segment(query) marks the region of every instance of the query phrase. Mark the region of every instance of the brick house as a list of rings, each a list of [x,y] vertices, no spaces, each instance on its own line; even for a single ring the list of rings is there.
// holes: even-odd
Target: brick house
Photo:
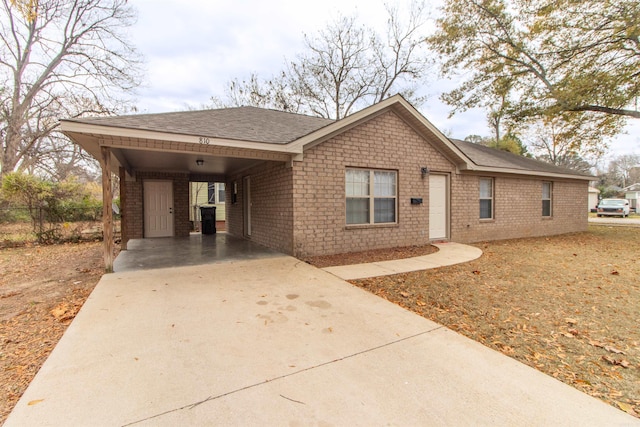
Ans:
[[[327,254],[428,243],[434,240],[465,242],[558,234],[587,229],[587,186],[592,177],[516,155],[446,137],[401,96],[394,96],[338,121],[250,107],[213,110],[69,120],[60,121],[63,132],[101,161],[104,169],[120,174],[123,248],[128,239],[189,235],[189,182],[222,182],[225,186],[227,232],[295,256]]]

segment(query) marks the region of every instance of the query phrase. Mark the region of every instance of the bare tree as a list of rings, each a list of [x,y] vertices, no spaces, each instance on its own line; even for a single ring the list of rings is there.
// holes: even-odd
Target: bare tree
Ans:
[[[216,108],[232,107],[237,106],[253,106],[263,108],[268,108],[295,113],[304,112],[304,102],[300,94],[294,92],[288,83],[286,74],[282,73],[269,79],[261,79],[256,73],[252,73],[248,79],[244,80],[240,80],[236,78],[230,81],[225,89],[225,97],[221,98],[214,95],[211,99],[212,105]]]
[[[640,165],[640,155],[634,154],[627,154],[614,157],[610,162],[608,168],[609,175],[616,180],[616,184],[623,188],[624,188],[631,184],[634,184],[633,179],[636,178],[636,170]]]
[[[356,110],[378,102],[396,93],[400,93],[417,107],[426,99],[417,94],[417,90],[428,72],[431,63],[427,55],[427,49],[422,32],[426,17],[425,3],[419,0],[412,3],[405,21],[396,7],[388,6],[387,34],[381,36],[371,29],[359,24],[356,17],[339,17],[324,29],[313,35],[305,35],[306,49],[286,65],[283,71],[271,79],[261,80],[254,74],[249,80],[240,81],[236,79],[230,82],[225,100],[213,99],[215,106],[251,105],[295,112],[308,113],[327,118],[340,119]]]
[[[56,130],[59,117],[78,117],[84,115],[112,114],[126,106],[120,98],[139,84],[139,64],[135,50],[126,39],[122,30],[134,23],[135,14],[125,0],[0,0],[2,11],[0,15],[0,133],[2,140],[2,152],[0,158],[0,177],[11,171],[36,167],[41,157],[60,147],[46,143],[60,140],[48,137]]]
[[[578,113],[570,112],[551,117],[545,117],[534,122],[527,122],[520,129],[529,148],[538,159],[557,165],[588,172],[589,167],[585,166],[590,162],[593,163],[603,156],[607,147],[606,140],[614,135],[617,131],[615,126],[608,126],[602,122],[598,123],[591,120],[589,115],[582,112]]]

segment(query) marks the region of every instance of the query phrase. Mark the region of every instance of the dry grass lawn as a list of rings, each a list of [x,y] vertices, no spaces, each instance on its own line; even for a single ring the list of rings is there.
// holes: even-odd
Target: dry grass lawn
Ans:
[[[547,238],[522,239],[478,244],[485,253],[480,259],[469,263],[427,271],[356,281],[355,284],[487,345],[636,416],[640,411],[640,255],[640,228],[592,226],[588,232]],[[101,242],[45,246],[29,244],[21,247],[0,249],[0,423],[2,423],[102,275]],[[411,247],[315,259],[319,263],[352,263],[420,255],[433,251],[432,247]]]
[[[469,337],[554,377],[635,416],[640,412],[640,228],[590,226],[588,232],[550,237],[491,242],[478,244],[485,254],[479,259],[468,263],[426,271],[353,281],[356,285]]]

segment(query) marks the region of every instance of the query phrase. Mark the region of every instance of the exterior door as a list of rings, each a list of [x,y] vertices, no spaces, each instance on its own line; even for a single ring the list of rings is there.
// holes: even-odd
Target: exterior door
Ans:
[[[250,180],[250,176],[245,176],[243,179],[243,206],[244,228],[244,236],[251,236],[251,197]]]
[[[170,237],[174,235],[173,202],[173,185],[172,181],[153,181],[145,180],[143,185],[144,197],[144,229],[146,238],[157,237]]]
[[[430,174],[429,177],[429,237],[431,240],[440,239],[446,239],[448,236],[448,175]]]

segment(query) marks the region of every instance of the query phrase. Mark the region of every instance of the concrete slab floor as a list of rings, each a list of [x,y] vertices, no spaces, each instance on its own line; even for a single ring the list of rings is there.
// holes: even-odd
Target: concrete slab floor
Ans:
[[[283,255],[278,252],[255,243],[223,232],[209,235],[196,234],[186,237],[152,238],[146,239],[133,239],[128,242],[126,251],[121,251],[114,263],[114,272],[120,272],[195,265],[219,262],[265,258]]]
[[[249,260],[240,260],[196,266],[105,274],[6,422],[5,426],[52,426],[303,425],[561,425],[565,426],[638,425],[640,421],[575,389],[503,355],[292,257],[283,256]]]

